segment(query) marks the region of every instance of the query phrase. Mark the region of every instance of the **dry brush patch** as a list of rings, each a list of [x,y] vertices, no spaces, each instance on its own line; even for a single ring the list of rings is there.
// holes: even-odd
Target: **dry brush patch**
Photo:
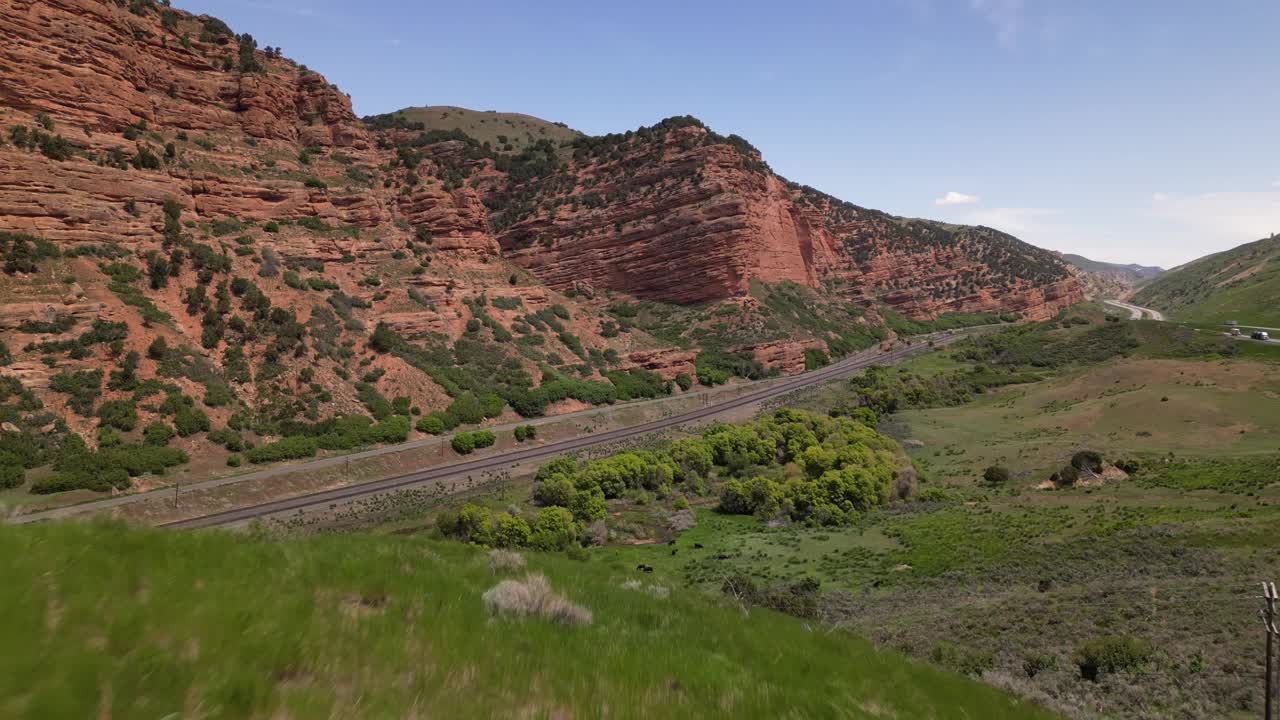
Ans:
[[[503,549],[494,549],[489,552],[488,557],[489,566],[491,571],[496,574],[503,571],[514,571],[523,570],[526,565],[525,559],[523,555],[517,552]]]
[[[483,594],[483,600],[487,608],[494,614],[511,614],[521,616],[538,616],[564,625],[587,625],[593,622],[591,610],[575,604],[553,591],[547,578],[539,573],[530,573],[522,580],[504,580]]]

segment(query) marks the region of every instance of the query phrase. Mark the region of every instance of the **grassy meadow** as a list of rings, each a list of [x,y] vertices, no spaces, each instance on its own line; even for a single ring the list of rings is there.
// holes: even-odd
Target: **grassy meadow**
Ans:
[[[810,578],[822,587],[821,617],[894,649],[973,675],[1073,717],[1156,718],[1255,717],[1262,703],[1256,582],[1280,575],[1274,531],[1280,524],[1280,370],[1270,349],[1242,355],[1220,338],[1165,324],[1105,322],[1086,309],[1086,320],[1050,330],[1035,342],[1092,356],[1085,339],[1131,332],[1132,343],[1102,361],[1048,363],[1046,353],[1026,353],[1042,365],[986,365],[980,374],[961,349],[930,354],[888,371],[889,386],[918,401],[882,417],[880,429],[902,442],[920,475],[915,499],[876,510],[847,527],[784,526],[716,512],[714,498],[700,505],[697,524],[667,544],[604,548],[606,556],[652,565],[666,581],[717,592],[724,578],[744,574],[761,584],[781,588]],[[1141,666],[1084,680],[1075,655],[1092,640],[1118,637],[1152,645],[1154,653]],[[1046,484],[1052,473],[1085,448],[1132,469],[1127,477],[1060,488]],[[994,370],[1044,378],[976,391],[966,400],[946,391],[949,377],[986,378]],[[840,382],[794,399],[801,408],[838,407],[863,390],[852,382]],[[1010,481],[993,487],[982,476],[991,464],[1009,468]],[[989,357],[1019,357],[1017,343]]]
[[[0,717],[220,718],[339,717],[810,717],[1047,718],[1053,715],[973,680],[880,650],[844,632],[827,630],[775,612],[739,608],[684,588],[655,589],[651,575],[633,589],[623,583],[640,575],[622,561],[599,556],[581,562],[554,555],[529,555],[529,570],[546,574],[555,590],[594,613],[594,624],[570,627],[538,618],[491,617],[480,596],[499,581],[481,548],[411,537],[346,534],[277,540],[217,531],[172,533],[97,522],[0,528],[0,551],[6,559],[0,626],[6,649],[0,656]]]

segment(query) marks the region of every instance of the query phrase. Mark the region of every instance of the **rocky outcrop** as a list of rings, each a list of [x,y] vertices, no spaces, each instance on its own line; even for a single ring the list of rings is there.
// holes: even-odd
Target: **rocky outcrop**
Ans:
[[[739,139],[721,138],[694,121],[677,118],[626,136],[607,136],[602,148],[576,152],[565,174],[522,184],[514,194],[539,200],[522,213],[500,207],[499,218],[505,221],[497,234],[504,253],[556,288],[606,288],[646,298],[688,304],[716,301],[748,294],[752,282],[791,282],[810,287],[839,284],[849,299],[870,303],[882,299],[911,317],[925,319],[952,312],[1018,312],[1030,318],[1048,317],[1082,297],[1078,285],[1058,257],[988,228],[969,228],[898,218],[845,203],[807,188],[788,184],[768,170],[756,152]]]
[[[368,147],[368,135],[352,113],[349,99],[317,74],[303,70],[290,61],[257,55],[265,73],[223,72],[225,61],[238,62],[240,44],[237,36],[210,31],[206,16],[194,17],[143,2],[148,11],[134,14],[112,0],[10,0],[4,12],[6,35],[0,46],[0,105],[27,113],[44,112],[63,125],[89,132],[116,132],[139,122],[191,131],[235,128],[252,137],[302,146]]]
[[[595,181],[576,207],[561,205],[554,212],[513,225],[498,236],[504,252],[554,287],[566,289],[577,283],[621,291],[647,298],[682,303],[714,301],[745,293],[753,279],[768,282],[790,280],[813,286],[819,276],[815,255],[830,254],[829,248],[813,248],[806,228],[797,228],[785,187],[776,177],[743,172],[733,150],[725,145],[700,145],[688,150],[679,150],[682,137],[697,133],[696,127],[672,132],[672,148],[659,162],[643,166],[632,174],[614,174],[615,161],[604,167],[588,166],[577,169],[581,176]],[[589,204],[595,196],[604,196],[608,204],[595,209]]]
[[[755,360],[767,368],[778,369],[784,374],[793,374],[802,372],[806,370],[805,353],[809,350],[826,350],[826,344],[817,340],[804,340],[800,341],[778,341],[758,344],[734,349],[735,352],[749,352]]]
[[[42,302],[24,302],[0,305],[0,330],[10,331],[19,329],[24,323],[54,323],[64,317],[72,317],[77,324],[97,319],[105,308],[104,304],[96,302],[64,302],[60,303]]]
[[[76,152],[63,160],[11,146],[0,148],[0,226],[61,242],[143,242],[156,239],[161,227],[160,208],[165,200],[175,200],[187,210],[205,218],[233,217],[264,221],[318,217],[361,228],[390,224],[392,215],[377,194],[305,186],[299,175],[315,171],[302,164],[298,151],[339,152],[353,164],[373,165],[378,159],[365,129],[352,112],[349,98],[319,76],[285,59],[259,51],[251,54],[262,71],[238,72],[242,42],[237,36],[208,30],[211,21],[146,3],[147,10],[136,14],[110,0],[13,0],[2,10],[6,35],[0,42],[0,126],[21,126],[60,137]],[[156,157],[156,163],[133,162],[144,151]]]
[[[682,374],[686,374],[692,377],[695,373],[695,361],[697,354],[697,350],[685,350],[672,348],[635,351],[627,355],[628,364],[625,369],[636,367],[655,372],[665,380],[670,380]]]

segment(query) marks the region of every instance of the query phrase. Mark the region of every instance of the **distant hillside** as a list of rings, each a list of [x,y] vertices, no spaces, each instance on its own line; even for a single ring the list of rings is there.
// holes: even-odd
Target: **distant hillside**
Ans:
[[[1133,264],[1119,264],[1092,260],[1076,254],[1060,254],[1061,258],[1072,268],[1073,272],[1080,281],[1088,297],[1094,299],[1127,299],[1138,289],[1155,277],[1165,272],[1163,268]]]
[[[1155,266],[1144,266],[1137,264],[1118,264],[1092,260],[1076,254],[1063,254],[1062,259],[1079,269],[1092,272],[1129,272],[1141,278],[1150,278],[1165,272],[1163,268]]]
[[[571,142],[583,134],[562,123],[547,121],[527,114],[475,110],[451,106],[425,106],[407,108],[388,114],[363,118],[373,130],[400,127],[425,130],[458,130],[481,143],[488,143],[497,152],[519,152],[545,138],[558,146],[566,142]]]
[[[1206,322],[1221,322],[1236,320],[1243,324],[1280,326],[1280,235],[1273,236],[1205,257],[1169,271],[1150,283],[1133,297],[1136,303],[1159,309],[1178,319]]]

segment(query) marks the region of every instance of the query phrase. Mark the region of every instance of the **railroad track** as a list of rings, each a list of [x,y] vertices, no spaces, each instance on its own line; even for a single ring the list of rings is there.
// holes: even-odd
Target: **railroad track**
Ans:
[[[417,470],[393,477],[258,504],[161,524],[160,527],[179,529],[222,527],[280,513],[345,502],[451,476],[496,469],[517,463],[544,459],[657,431],[708,418],[731,410],[777,397],[805,387],[837,378],[868,366],[895,362],[930,350],[928,339],[936,346],[945,345],[967,334],[961,331],[917,337],[917,344],[891,351],[859,354],[820,369],[773,383],[760,390],[678,415],[588,436],[560,441],[537,447],[516,450],[486,458]]]

